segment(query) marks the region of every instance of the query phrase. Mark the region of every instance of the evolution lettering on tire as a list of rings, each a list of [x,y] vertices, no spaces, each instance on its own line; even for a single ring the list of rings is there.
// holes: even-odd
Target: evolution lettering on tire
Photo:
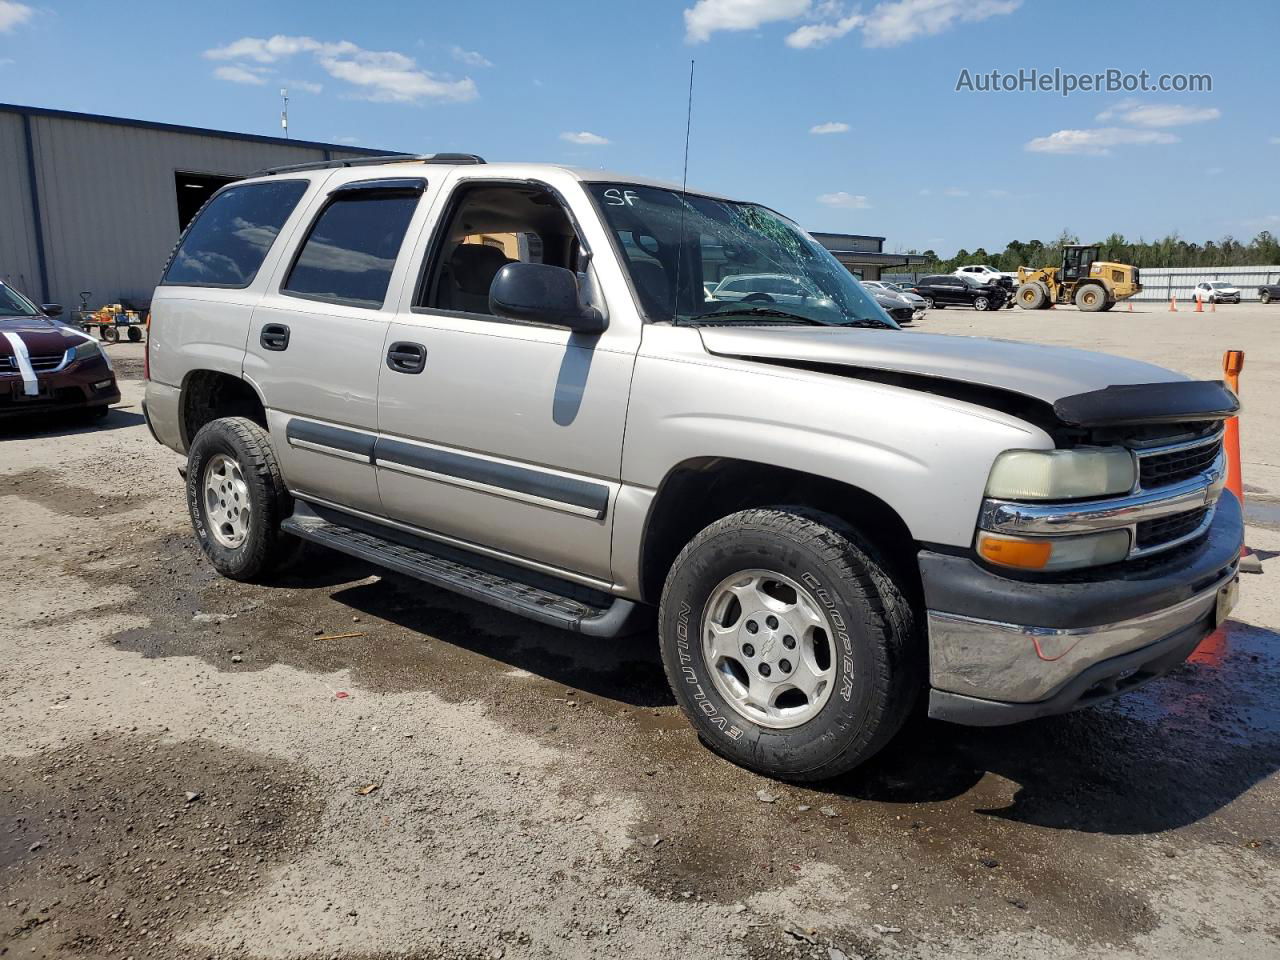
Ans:
[[[707,744],[727,759],[780,778],[798,781],[825,779],[853,768],[883,747],[905,720],[920,684],[920,658],[913,652],[915,621],[911,606],[872,546],[842,519],[800,507],[782,506],[741,511],[717,521],[696,535],[672,564],[663,592],[659,617],[663,663],[679,704]]]

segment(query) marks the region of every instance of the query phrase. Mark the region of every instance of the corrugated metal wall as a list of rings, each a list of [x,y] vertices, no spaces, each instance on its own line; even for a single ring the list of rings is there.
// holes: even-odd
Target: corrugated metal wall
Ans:
[[[179,233],[175,172],[180,171],[233,177],[248,175],[267,166],[324,160],[323,148],[268,143],[211,135],[38,114],[30,116],[49,289],[47,299],[73,310],[79,303],[79,291],[92,291],[92,305],[121,299],[148,300]],[[31,223],[23,115],[0,111],[0,272],[35,299],[41,299],[36,245]],[[356,156],[360,152],[334,150],[331,157]]]
[[[22,116],[16,114],[0,113],[0,279],[35,298],[40,298],[38,265],[29,192],[27,188],[27,159]]]

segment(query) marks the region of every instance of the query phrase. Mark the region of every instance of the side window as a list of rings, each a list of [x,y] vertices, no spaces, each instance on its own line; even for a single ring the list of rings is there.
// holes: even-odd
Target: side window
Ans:
[[[494,278],[504,265],[515,262],[542,263],[578,271],[583,248],[568,215],[552,192],[534,184],[484,184],[458,187],[443,227],[438,229],[415,299],[415,308],[489,315],[489,291]]]
[[[172,257],[161,282],[165,285],[201,286],[239,288],[247,286],[253,281],[276,237],[308,187],[306,179],[259,182],[230,187],[215,195],[186,231]]]
[[[417,204],[420,190],[384,190],[371,187],[336,192],[314,222],[281,289],[283,293],[319,300],[377,309],[383,305],[390,277],[408,226]]]

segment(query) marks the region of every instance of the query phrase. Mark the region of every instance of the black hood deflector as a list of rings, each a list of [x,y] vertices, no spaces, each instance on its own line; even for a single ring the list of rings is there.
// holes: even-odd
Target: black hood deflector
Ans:
[[[1169,382],[1117,385],[1061,398],[1052,404],[1055,416],[1066,425],[1084,428],[1106,427],[1139,424],[1223,420],[1238,413],[1240,406],[1237,397],[1220,381],[1175,381]]]

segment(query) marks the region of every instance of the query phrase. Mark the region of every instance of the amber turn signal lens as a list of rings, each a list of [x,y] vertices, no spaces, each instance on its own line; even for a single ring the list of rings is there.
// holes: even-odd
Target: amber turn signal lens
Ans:
[[[978,540],[978,550],[981,556],[989,562],[1003,566],[1032,570],[1040,570],[1045,568],[1051,558],[1053,547],[1051,543],[1045,540],[1026,540],[983,533]]]

